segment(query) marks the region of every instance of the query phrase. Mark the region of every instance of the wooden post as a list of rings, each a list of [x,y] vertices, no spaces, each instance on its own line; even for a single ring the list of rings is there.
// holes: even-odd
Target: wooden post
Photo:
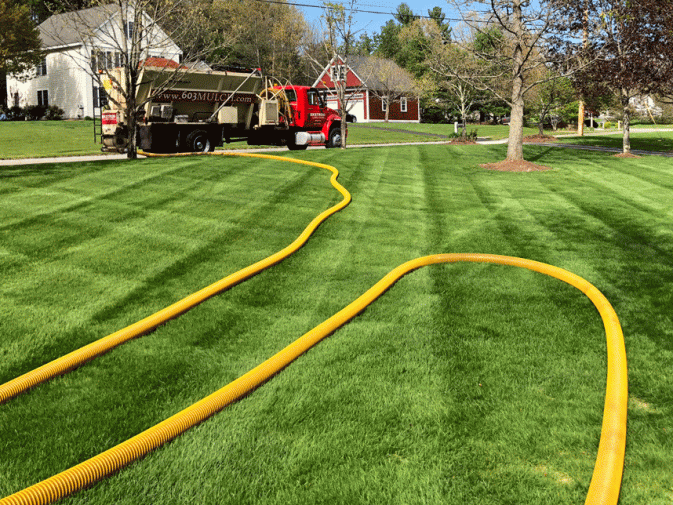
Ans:
[[[585,105],[584,101],[581,97],[579,102],[578,119],[578,135],[583,137],[584,133],[584,123],[585,109]]]
[[[580,96],[579,104],[578,117],[578,135],[583,137],[584,133],[584,128],[585,106],[584,97]],[[583,22],[583,46],[586,51],[588,44],[588,20],[589,12],[587,4],[585,2],[585,8]]]

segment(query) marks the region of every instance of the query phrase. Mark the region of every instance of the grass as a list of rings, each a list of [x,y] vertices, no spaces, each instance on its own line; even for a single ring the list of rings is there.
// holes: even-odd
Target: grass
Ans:
[[[100,154],[100,144],[93,141],[93,126],[91,121],[40,121],[38,122],[0,122],[0,143],[3,147],[0,159],[11,159]],[[428,142],[442,141],[440,137],[422,135],[426,133],[448,135],[453,132],[453,126],[444,124],[406,123],[358,123],[349,129],[348,144],[353,145]],[[634,149],[663,150],[673,150],[672,132],[660,132],[656,133],[633,133]],[[621,146],[621,136],[604,135],[562,139],[566,142],[617,147]],[[477,129],[479,137],[495,140],[508,138],[509,127],[501,125],[469,125],[468,130]],[[224,149],[248,149],[247,143],[232,143],[224,146]],[[537,135],[537,128],[524,128],[524,135]]]
[[[0,143],[3,147],[0,153],[0,159],[36,158],[58,156],[69,156],[101,154],[101,147],[100,142],[96,143],[93,138],[93,125],[91,121],[41,121],[37,122],[0,122]],[[379,143],[393,143],[432,142],[440,139],[404,132],[385,131],[380,129],[364,128],[359,125],[349,130],[348,144],[357,145]],[[223,149],[247,149],[251,147],[257,148],[260,146],[249,146],[243,142],[224,145]],[[414,131],[424,131],[416,128],[420,125],[408,126]]]
[[[613,304],[625,330],[630,369],[630,400],[627,457],[621,505],[669,503],[672,497],[673,349],[671,328],[673,237],[670,231],[673,167],[659,158],[619,160],[602,153],[574,152],[570,162],[565,150],[526,146],[526,158],[555,168],[549,172],[519,174],[482,171],[476,164],[503,159],[505,146],[418,146],[394,148],[308,151],[294,156],[336,165],[354,200],[349,207],[329,220],[297,255],[145,336],[0,407],[0,496],[5,496],[110,447],[223,386],[349,303],[396,265],[414,257],[437,252],[489,252],[531,258],[571,270],[598,286]],[[360,316],[245,399],[146,458],[64,503],[300,503],[577,503],[584,499],[594,462],[602,415],[605,373],[604,331],[594,307],[579,292],[550,278],[513,268],[483,265],[444,265],[419,270],[402,280]],[[0,168],[0,382],[135,321],[212,282],[287,245],[315,215],[339,199],[322,170],[270,161],[196,157]]]
[[[673,151],[673,130],[664,132],[643,132],[631,133],[631,148],[635,150],[656,151]],[[623,137],[621,133],[614,135],[601,135],[595,136],[591,135],[582,137],[569,137],[559,138],[560,141],[567,143],[594,146],[599,146],[615,148],[622,148],[623,144]]]
[[[350,130],[349,137],[354,132],[364,129],[370,129],[379,132],[387,130],[402,130],[421,133],[429,133],[443,135],[451,135],[454,131],[454,124],[403,123],[392,122],[388,123],[360,123]],[[476,129],[480,138],[489,138],[493,140],[506,139],[509,134],[509,126],[503,125],[476,125],[468,124],[468,132]],[[524,135],[534,135],[538,133],[537,128],[532,128],[526,127],[524,130]],[[426,141],[435,141],[440,139],[430,137],[426,137]],[[422,141],[423,135],[416,135],[417,141]]]
[[[57,156],[70,156],[94,154],[101,154],[101,145],[94,142],[93,133],[93,122],[88,120],[80,121],[6,121],[0,122],[0,144],[2,148],[0,159],[34,158]]]

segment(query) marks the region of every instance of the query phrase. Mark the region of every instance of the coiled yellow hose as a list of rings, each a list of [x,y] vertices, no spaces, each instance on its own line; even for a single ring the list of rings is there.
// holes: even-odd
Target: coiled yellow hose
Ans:
[[[54,476],[0,500],[0,505],[35,504],[48,504],[83,488],[115,472],[209,417],[267,380],[311,347],[353,318],[393,285],[401,277],[418,268],[439,263],[468,262],[484,262],[525,268],[557,278],[579,289],[594,303],[603,321],[606,333],[608,353],[608,370],[606,396],[600,442],[594,471],[585,504],[616,505],[619,496],[625,448],[627,398],[628,400],[626,355],[622,331],[616,313],[602,293],[587,281],[563,269],[535,261],[505,256],[481,254],[439,254],[415,259],[397,267],[352,303],[304,335],[275,355],[221,389],[173,416],[126,441],[90,459]]]

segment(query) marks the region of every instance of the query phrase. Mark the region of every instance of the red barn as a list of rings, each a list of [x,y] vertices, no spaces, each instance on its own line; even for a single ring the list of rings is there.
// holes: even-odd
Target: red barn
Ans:
[[[394,78],[408,73],[390,61],[386,62],[392,70],[392,80],[383,77],[372,71],[372,57],[362,57],[350,56],[348,60],[347,69],[340,58],[333,59],[314,83],[314,88],[328,90],[327,97],[328,106],[336,110],[341,108],[336,94],[334,80],[338,81],[345,78],[348,113],[355,116],[357,122],[380,122],[385,121],[387,107],[389,107],[388,116],[389,121],[406,122],[420,122],[420,109],[418,96],[410,92],[402,93],[394,92],[394,99],[384,100],[383,97],[390,94],[388,90]]]

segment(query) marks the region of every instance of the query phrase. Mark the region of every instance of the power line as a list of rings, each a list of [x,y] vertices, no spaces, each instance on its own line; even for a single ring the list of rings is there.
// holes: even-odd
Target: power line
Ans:
[[[323,9],[325,6],[300,3],[291,1],[275,0],[256,0],[264,3],[288,5],[299,7],[306,7]],[[393,16],[396,14],[392,12],[373,11],[354,8],[349,10],[350,12],[383,15]],[[416,18],[433,19],[431,16],[418,14],[412,14]],[[445,18],[444,22],[460,22],[464,19]]]

